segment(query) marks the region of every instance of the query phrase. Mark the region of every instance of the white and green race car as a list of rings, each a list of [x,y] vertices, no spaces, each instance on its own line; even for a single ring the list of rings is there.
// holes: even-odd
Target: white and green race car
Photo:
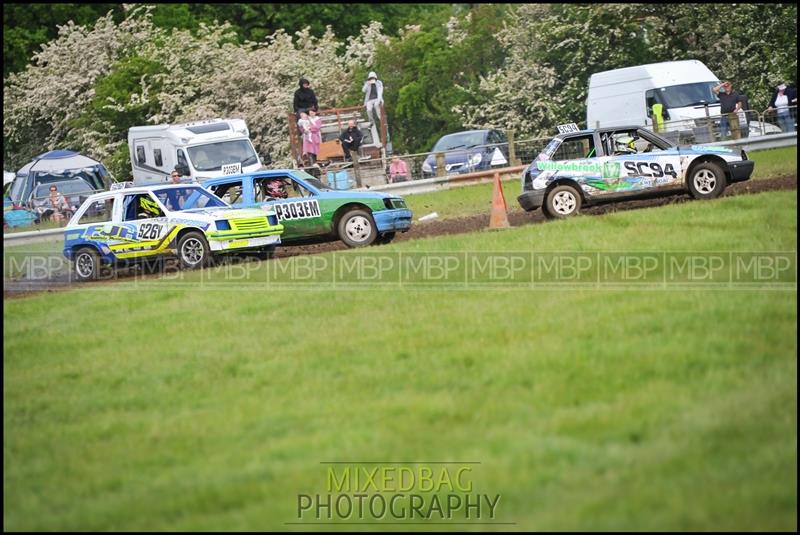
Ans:
[[[522,193],[517,200],[524,210],[531,211],[541,207],[547,218],[564,218],[577,214],[582,205],[622,200],[668,192],[689,192],[695,199],[717,198],[731,182],[749,180],[754,168],[754,162],[748,159],[744,150],[736,150],[722,146],[696,145],[680,147],[650,131],[640,127],[616,127],[581,131],[574,125],[561,125],[562,132],[553,138],[523,173]]]

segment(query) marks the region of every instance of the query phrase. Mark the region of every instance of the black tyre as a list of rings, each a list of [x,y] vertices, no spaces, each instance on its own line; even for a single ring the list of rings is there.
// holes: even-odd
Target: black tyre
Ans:
[[[687,180],[690,193],[695,199],[711,199],[719,197],[727,186],[727,181],[724,171],[718,164],[710,162],[703,162],[693,168]]]
[[[377,238],[377,230],[371,214],[367,211],[359,209],[354,209],[346,213],[340,220],[338,226],[338,235],[343,242],[350,247],[362,247],[372,244]]]
[[[542,209],[545,216],[549,219],[561,219],[573,216],[579,212],[582,202],[581,196],[577,189],[569,185],[559,185],[552,189],[546,196]]]
[[[201,232],[191,231],[183,235],[178,242],[178,257],[180,265],[182,269],[193,269],[205,266],[209,264],[210,256],[210,248],[205,238]]]
[[[94,248],[89,247],[85,247],[76,251],[73,258],[75,275],[77,280],[81,282],[96,280],[99,276],[101,268],[101,264],[99,254]]]
[[[389,243],[396,237],[396,232],[388,232],[381,235],[375,240],[374,245],[384,245]]]

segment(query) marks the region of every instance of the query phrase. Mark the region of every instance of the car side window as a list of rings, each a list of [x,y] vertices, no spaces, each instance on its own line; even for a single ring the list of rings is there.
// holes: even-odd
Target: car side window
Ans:
[[[592,135],[575,137],[564,140],[553,155],[552,160],[569,160],[591,158],[597,156],[594,144],[594,140]]]
[[[220,184],[211,188],[211,191],[218,197],[230,205],[244,204],[243,188],[241,182],[236,183]]]
[[[132,221],[159,217],[163,217],[163,213],[155,200],[147,193],[141,194],[133,194],[125,196],[123,202],[123,221]]]
[[[93,201],[87,208],[80,218],[77,224],[81,225],[86,224],[112,222],[114,198]]]
[[[311,197],[312,193],[309,190],[287,176],[272,176],[256,178],[254,183],[255,197],[256,202],[265,202],[282,198],[302,198]]]

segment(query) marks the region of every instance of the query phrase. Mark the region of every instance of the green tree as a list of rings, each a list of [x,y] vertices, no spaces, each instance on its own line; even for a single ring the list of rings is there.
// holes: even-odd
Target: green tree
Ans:
[[[459,16],[453,16],[453,6],[442,6],[437,12],[432,12],[419,28],[413,28],[394,38],[385,46],[379,48],[374,67],[365,66],[364,76],[368,70],[375,70],[384,83],[384,98],[395,151],[410,153],[428,151],[440,136],[464,128],[462,117],[452,111],[458,106],[475,100],[469,90],[477,88],[482,75],[501,66],[504,53],[495,36],[501,28],[507,5],[481,4],[469,8],[461,7]]]

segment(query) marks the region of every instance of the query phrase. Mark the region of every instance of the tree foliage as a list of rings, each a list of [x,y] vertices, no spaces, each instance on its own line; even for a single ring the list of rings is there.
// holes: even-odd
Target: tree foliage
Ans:
[[[507,56],[502,67],[483,78],[477,91],[471,90],[472,101],[456,109],[466,126],[512,128],[529,135],[546,135],[560,122],[584,122],[589,77],[596,72],[640,64],[685,59],[699,59],[719,76],[732,81],[735,88],[748,95],[753,108],[764,109],[778,80],[795,80],[797,67],[797,4],[713,4],[526,4],[516,6],[499,37]]]
[[[63,26],[58,37],[35,56],[33,65],[21,73],[9,75],[4,94],[4,160],[16,167],[43,150],[69,146],[106,162],[113,173],[123,179],[131,174],[126,145],[127,129],[134,125],[180,122],[219,117],[243,117],[248,123],[254,143],[261,154],[269,152],[276,161],[289,164],[289,141],[286,117],[300,76],[313,80],[322,107],[342,105],[349,88],[355,84],[354,70],[372,61],[377,44],[386,39],[378,22],[364,28],[358,36],[348,38],[345,52],[330,27],[321,37],[314,37],[308,28],[290,35],[280,29],[261,43],[238,44],[235,29],[229,24],[208,26],[202,23],[194,33],[188,30],[168,30],[153,25],[153,7],[132,7],[122,22],[116,24],[111,13],[99,19],[92,29],[70,24]]]
[[[369,26],[372,21],[380,22],[387,32],[394,33],[406,23],[424,19],[428,11],[437,7],[424,4],[368,4],[308,4],[234,3],[230,4],[212,3],[160,3],[152,7],[152,22],[158,28],[189,30],[195,34],[202,24],[209,26],[228,22],[234,30],[239,44],[248,41],[261,42],[276,31],[282,29],[290,34],[308,27],[311,35],[319,37],[325,34],[329,25],[340,39],[357,36],[363,26]],[[58,35],[58,26],[71,21],[78,25],[94,24],[98,18],[111,11],[115,21],[119,22],[126,16],[123,4],[35,4],[4,4],[4,79],[8,74],[23,70],[40,46]]]

